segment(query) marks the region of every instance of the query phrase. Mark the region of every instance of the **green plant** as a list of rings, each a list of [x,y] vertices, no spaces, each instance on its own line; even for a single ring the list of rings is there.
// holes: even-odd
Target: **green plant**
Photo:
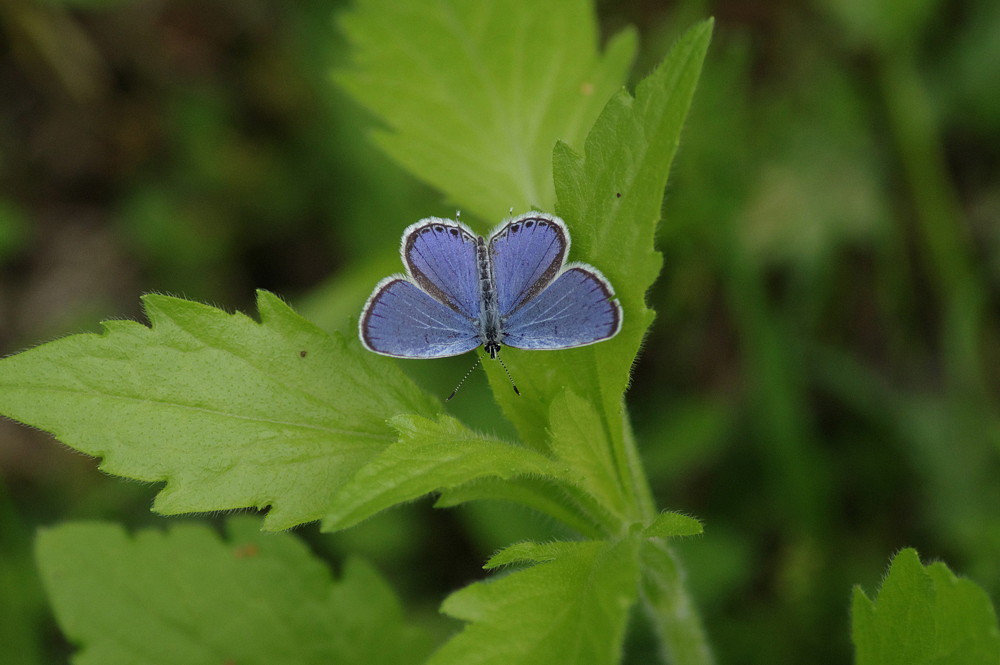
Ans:
[[[668,539],[702,532],[696,519],[655,509],[623,397],[634,361],[654,316],[644,299],[662,264],[653,244],[667,177],[710,38],[710,21],[693,27],[631,96],[621,88],[635,49],[635,34],[625,30],[598,53],[594,16],[582,2],[410,3],[367,0],[341,22],[355,51],[355,64],[335,78],[388,126],[375,139],[396,161],[444,193],[468,217],[492,224],[511,208],[556,210],[573,229],[573,257],[598,265],[614,284],[625,311],[625,326],[616,338],[598,346],[553,353],[503,351],[524,396],[514,397],[503,373],[486,363],[496,400],[519,436],[516,442],[480,433],[444,413],[440,399],[424,393],[391,360],[366,353],[352,335],[326,334],[268,292],[258,294],[259,321],[176,298],[154,295],[143,298],[151,327],[124,321],[106,322],[104,334],[67,337],[0,361],[0,410],[102,460],[102,470],[142,481],[167,481],[153,508],[165,514],[266,507],[265,530],[281,530],[318,519],[325,530],[341,530],[401,503],[436,492],[439,506],[498,499],[528,506],[567,525],[574,539],[513,544],[490,557],[486,568],[512,567],[511,573],[473,584],[446,598],[442,610],[467,626],[433,651],[433,640],[407,624],[393,594],[368,565],[350,562],[337,582],[291,534],[255,534],[250,518],[232,519],[226,541],[197,525],[125,537],[117,527],[92,523],[56,527],[40,535],[37,552],[45,583],[64,631],[83,647],[77,662],[336,662],[506,663],[617,662],[633,606],[642,607],[664,658],[679,663],[711,663],[711,652]],[[878,621],[863,614],[856,595],[855,634],[861,656],[862,632],[880,634]],[[890,623],[894,639],[904,643],[927,625]],[[980,610],[975,638],[986,643],[997,622]]]
[[[852,607],[853,639],[856,649],[856,662],[860,665],[894,663],[994,663],[1000,660],[1000,633],[995,612],[987,595],[972,582],[955,577],[942,562],[923,567],[915,551],[907,548],[895,556],[876,600],[869,599],[860,588],[855,588]]]

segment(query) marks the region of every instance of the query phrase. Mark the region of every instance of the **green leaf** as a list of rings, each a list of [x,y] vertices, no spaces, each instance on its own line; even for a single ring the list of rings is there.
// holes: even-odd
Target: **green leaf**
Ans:
[[[562,462],[566,463],[577,484],[584,488],[606,508],[617,516],[619,526],[628,508],[616,470],[616,465],[607,433],[593,405],[580,398],[570,390],[566,390],[552,402],[550,418],[551,436],[550,444],[552,453]]]
[[[20,207],[9,201],[0,199],[0,261],[6,261],[17,253],[23,250],[29,241],[31,233],[31,226],[27,214]]]
[[[869,599],[859,586],[854,588],[852,610],[852,629],[857,665],[919,665],[923,664],[980,665],[1000,663],[1000,634],[994,609],[987,594],[972,581],[956,577],[942,562],[923,567],[915,550],[906,548],[894,557],[888,575],[882,584],[876,600]]]
[[[619,662],[627,616],[636,596],[638,572],[634,540],[624,540],[616,543],[600,541],[560,542],[545,545],[525,544],[514,546],[514,553],[504,560],[502,551],[490,562],[539,561],[543,562],[490,581],[476,583],[449,596],[443,604],[442,611],[470,623],[463,631],[448,642],[430,660],[431,665],[461,664],[466,665],[507,665],[610,664]]]
[[[40,665],[47,661],[43,656],[50,642],[46,637],[44,627],[49,613],[40,581],[37,574],[31,546],[33,528],[17,508],[7,485],[8,479],[0,479],[0,560],[0,661],[13,664]]]
[[[822,0],[818,5],[828,13],[855,48],[876,48],[886,51],[901,51],[909,49],[921,38],[929,23],[937,16],[942,4],[939,0],[900,0],[885,2],[867,2],[863,0]]]
[[[341,579],[336,581],[301,541],[287,534],[263,534],[256,530],[256,520],[233,520],[226,542],[205,526],[178,524],[168,531],[146,530],[130,536],[118,526],[99,523],[69,524],[40,531],[35,548],[38,565],[59,623],[69,640],[81,648],[72,661],[77,665],[107,665],[145,663],[192,665],[301,663],[418,663],[426,656],[430,646],[426,637],[405,625],[397,598],[376,571],[360,560],[348,560]]]
[[[659,538],[698,535],[703,533],[703,527],[697,519],[675,512],[663,512],[658,515],[654,521],[643,529],[642,534],[646,537]]]
[[[0,361],[0,413],[49,432],[74,449],[103,459],[101,469],[113,474],[146,481],[167,481],[153,508],[167,514],[271,505],[264,527],[280,530],[325,516],[334,492],[353,472],[397,439],[386,419],[401,412],[432,414],[440,408],[401,373],[392,361],[363,351],[355,340],[328,335],[300,317],[275,296],[260,291],[258,305],[262,322],[181,299],[153,295],[143,298],[152,328],[130,321],[105,321],[105,333],[69,336]]]
[[[542,563],[556,560],[559,556],[573,551],[577,544],[563,541],[540,543],[526,541],[506,547],[492,556],[483,567],[487,570],[509,565],[531,563]]]
[[[604,508],[596,503],[591,496],[577,486],[553,483],[550,478],[525,476],[506,480],[487,478],[453,488],[443,489],[435,507],[449,507],[472,501],[486,500],[507,502],[524,506],[562,522],[584,537],[599,538],[615,531],[621,525]]]
[[[560,467],[544,456],[522,447],[475,433],[453,418],[442,416],[438,421],[412,416],[399,416],[391,421],[400,433],[399,441],[388,447],[359,470],[334,496],[323,525],[325,529],[339,529],[351,526],[382,510],[441,489],[455,487],[483,478],[509,479],[527,475],[563,481],[564,475]]]
[[[335,74],[338,83],[389,127],[375,134],[376,142],[402,166],[441,191],[460,208],[489,220],[499,220],[511,208],[521,211],[536,206],[550,211],[554,202],[550,152],[557,139],[578,147],[602,106],[623,83],[637,46],[634,31],[624,31],[611,40],[603,54],[598,51],[598,28],[591,3],[585,0],[553,0],[543,3],[503,0],[479,2],[360,0],[352,11],[342,15],[339,22],[353,48],[353,66]]]
[[[637,86],[635,99],[624,90],[612,97],[589,132],[582,157],[564,142],[555,145],[554,170],[559,212],[572,232],[572,258],[591,262],[609,278],[623,307],[623,330],[613,339],[596,345],[559,352],[504,350],[506,362],[514,374],[524,400],[507,394],[506,378],[490,362],[486,364],[495,395],[526,443],[539,446],[544,440],[551,402],[563,387],[600,406],[611,439],[621,439],[621,398],[629,380],[631,367],[654,314],[645,304],[645,295],[658,275],[662,257],[653,249],[664,190],[711,35],[712,21],[705,21],[684,34],[658,68]]]

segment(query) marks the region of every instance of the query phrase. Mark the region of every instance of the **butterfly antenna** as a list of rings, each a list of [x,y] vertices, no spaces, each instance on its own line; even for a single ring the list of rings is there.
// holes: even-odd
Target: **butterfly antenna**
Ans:
[[[502,360],[498,356],[496,359],[506,374],[510,382],[515,393],[520,397],[520,392],[513,380],[511,375],[508,369]]]
[[[476,361],[470,369],[466,373],[452,392],[447,398],[446,401],[450,401],[454,397],[458,391],[462,386],[466,380],[481,362],[482,358],[477,353],[477,357]]]

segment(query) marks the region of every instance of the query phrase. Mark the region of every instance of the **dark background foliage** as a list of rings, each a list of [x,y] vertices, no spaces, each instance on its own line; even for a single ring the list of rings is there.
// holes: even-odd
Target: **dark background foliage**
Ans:
[[[659,315],[636,366],[628,403],[660,506],[703,518],[707,535],[680,546],[720,662],[844,662],[849,658],[848,603],[852,583],[874,588],[892,552],[910,545],[1000,595],[1000,329],[996,322],[1000,292],[1000,100],[997,95],[1000,6],[990,0],[726,2],[603,2],[597,7],[607,34],[630,22],[643,34],[640,76],[696,18],[716,16],[716,34],[665,200],[660,242],[666,268],[650,297]],[[332,20],[340,2],[7,0],[0,7],[0,349],[4,355],[68,333],[95,330],[99,319],[140,316],[138,295],[154,290],[250,312],[255,287],[278,292],[327,329],[347,330],[377,277],[395,269],[399,232],[419,217],[453,213],[440,197],[403,174],[364,138],[371,121],[330,84],[330,69],[347,56]],[[0,421],[0,654],[5,663],[60,663],[67,656],[36,580],[30,549],[35,527],[72,518],[110,518],[132,526],[164,522],[147,510],[156,488],[114,480],[41,433]],[[331,537],[299,530],[336,564],[346,550],[369,555],[413,607],[432,616],[443,594],[481,576],[480,563],[495,547],[556,528],[522,512],[486,505],[432,513],[424,502]],[[454,405],[454,411],[479,427],[504,431],[480,379],[473,378]],[[446,396],[469,363],[405,363],[423,385]],[[629,649],[638,663],[642,644]]]

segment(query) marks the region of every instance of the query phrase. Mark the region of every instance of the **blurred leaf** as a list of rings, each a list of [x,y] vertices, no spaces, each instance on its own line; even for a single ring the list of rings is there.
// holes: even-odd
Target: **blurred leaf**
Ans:
[[[348,560],[340,580],[333,581],[328,570],[299,540],[287,534],[261,534],[253,519],[231,521],[225,542],[206,527],[180,523],[168,531],[146,530],[129,537],[119,526],[99,523],[73,523],[41,531],[36,542],[36,557],[58,620],[67,637],[81,648],[72,661],[78,665],[104,665],[150,663],[189,665],[305,663],[421,663],[430,646],[426,637],[404,624],[399,601],[378,573],[362,560]]]
[[[9,256],[23,249],[29,237],[29,223],[24,213],[17,205],[5,200],[0,200],[0,262],[4,261]]]
[[[930,19],[942,4],[941,0],[882,0],[878,2],[869,2],[865,0],[821,0],[819,4],[840,22],[847,35],[867,46],[873,46],[883,49],[896,49],[919,40]]]
[[[729,221],[739,213],[747,196],[747,190],[761,156],[755,141],[760,129],[755,121],[754,89],[751,85],[755,55],[748,36],[737,33],[713,45],[712,56],[706,59],[684,135],[686,145],[684,167],[671,173],[671,195],[666,209],[667,219],[658,229],[663,249],[670,252],[672,259],[665,272],[673,278],[678,267],[673,262],[687,254],[694,254],[694,266],[712,270],[711,277],[716,275],[719,267],[705,261],[720,261],[723,257],[718,255],[731,243],[732,225]],[[676,296],[658,306],[660,314],[676,300]]]
[[[929,64],[937,67],[934,95],[936,103],[941,107],[942,123],[953,131],[955,124],[964,131],[974,130],[978,136],[995,137],[1000,129],[1000,107],[996,103],[993,86],[994,63],[1000,61],[1000,41],[994,37],[1000,30],[1000,5],[989,0],[971,2],[965,10],[965,20],[956,29],[954,49]],[[995,181],[991,189],[996,190]]]
[[[188,196],[158,182],[147,186],[135,185],[119,203],[118,228],[129,243],[129,248],[150,274],[149,281],[162,289],[167,287],[187,293],[212,294],[222,291],[227,280],[232,279],[235,241],[239,228],[229,216],[229,211],[198,196]]]
[[[391,258],[378,256],[365,261],[356,261],[323,283],[318,285],[296,302],[296,308],[303,316],[326,331],[340,331],[346,336],[356,336],[358,332],[357,321],[363,305],[372,291],[373,285],[386,275],[399,270],[399,256],[396,252]]]
[[[4,481],[0,478],[0,580],[0,661],[14,665],[32,665],[42,663],[44,639],[41,630],[45,622],[47,613],[44,595],[32,558],[30,528],[16,510]]]
[[[650,476],[662,483],[674,485],[682,483],[700,468],[710,467],[720,456],[727,445],[731,444],[736,418],[736,412],[732,405],[716,397],[699,395],[694,397],[679,396],[671,400],[669,406],[657,402],[655,413],[647,414],[641,430],[637,432],[637,439],[643,443],[643,462]]]
[[[992,555],[1000,549],[1000,484],[997,472],[997,461],[1000,448],[1000,407],[989,397],[955,391],[945,398],[933,394],[911,395],[894,394],[885,415],[904,438],[906,459],[919,474],[922,496],[926,504],[922,513],[939,537],[971,554],[964,569],[978,579],[991,580],[995,586],[1000,579],[1000,558]]]
[[[854,589],[852,608],[852,627],[857,665],[919,665],[923,664],[982,665],[1000,663],[1000,634],[994,609],[987,595],[974,582],[956,577],[942,562],[923,567],[915,550],[906,548],[894,557],[887,577],[883,582],[876,600],[870,600],[859,586]]]
[[[509,209],[552,208],[551,147],[559,139],[577,147],[609,96],[622,85],[635,50],[635,33],[626,30],[611,40],[603,55],[598,52],[597,26],[590,3],[579,0],[530,3],[513,0],[486,3],[421,1],[364,0],[339,20],[354,49],[354,66],[336,73],[336,80],[356,99],[382,119],[389,127],[374,134],[379,145],[403,166],[438,189],[462,209],[491,220],[500,219]]]
[[[626,620],[635,596],[638,573],[634,541],[625,540],[617,543],[585,541],[514,545],[507,557],[502,552],[493,558],[490,565],[518,562],[541,562],[531,567],[490,581],[476,583],[449,596],[441,608],[445,613],[468,622],[468,626],[433,655],[429,662],[433,665],[460,663],[464,665],[508,664],[531,665],[556,665],[567,662],[576,665],[619,663],[621,656]]]
[[[737,531],[731,524],[713,521],[710,531],[711,537],[678,539],[670,542],[671,548],[684,564],[684,580],[693,597],[697,599],[698,608],[708,616],[716,618],[727,610],[738,596],[753,584],[753,580],[760,572],[759,562],[754,553],[753,547],[759,545],[759,535],[741,527]],[[725,647],[732,648],[732,644],[726,644],[725,631],[720,634],[713,630],[713,644],[722,651]],[[752,621],[737,627],[739,631],[752,630]],[[727,662],[720,652],[720,662]],[[708,624],[712,626],[712,619],[707,619]]]
[[[106,321],[103,335],[72,335],[0,361],[0,413],[50,432],[72,448],[104,459],[101,468],[109,473],[147,481],[168,481],[154,503],[154,509],[165,514],[271,505],[264,527],[282,529],[323,517],[334,492],[352,473],[397,438],[385,419],[401,412],[432,414],[438,409],[389,360],[363,351],[356,342],[320,332],[270,293],[260,292],[258,303],[262,322],[188,301],[161,296],[144,297],[152,328],[128,321]]]
[[[878,139],[871,128],[870,111],[856,82],[834,63],[818,60],[794,80],[801,83],[793,92],[757,105],[759,116],[754,132],[758,147],[757,164],[748,175],[751,191],[736,220],[741,245],[764,264],[785,262],[805,272],[828,267],[843,248],[869,245],[889,231],[884,170],[878,162]]]
[[[325,529],[343,529],[398,503],[412,500],[436,490],[458,486],[486,477],[492,477],[508,480],[517,476],[531,476],[563,480],[564,474],[560,466],[540,454],[519,446],[477,434],[452,418],[444,417],[437,421],[411,416],[399,416],[390,421],[400,434],[399,440],[385,449],[357,471],[333,496],[330,511],[322,523]]]

